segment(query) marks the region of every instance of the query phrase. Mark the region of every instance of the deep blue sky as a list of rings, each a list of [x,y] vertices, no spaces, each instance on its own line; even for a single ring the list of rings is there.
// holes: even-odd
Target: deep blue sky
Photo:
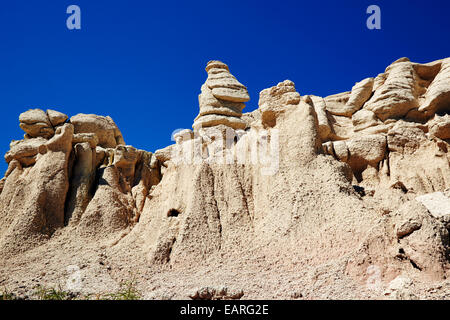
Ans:
[[[0,127],[0,154],[7,152],[10,139],[21,139],[24,135],[18,125],[18,115],[29,108],[56,109],[71,116],[78,113],[92,113],[111,116],[119,126],[127,144],[151,151],[170,145],[170,135],[176,128],[190,128],[198,110],[198,96],[201,84],[206,80],[205,64],[212,58],[226,62],[239,81],[248,87],[251,99],[244,111],[251,111],[257,107],[259,91],[286,79],[294,81],[300,94],[314,94],[324,96],[348,90],[359,80],[383,72],[386,66],[404,55],[417,62],[426,62],[450,56],[450,0],[336,1],[264,0],[246,1],[170,1],[42,0],[37,1],[3,1],[0,8],[0,104],[2,108],[2,123]],[[73,31],[66,29],[66,8],[73,3],[80,6],[82,14],[81,30]],[[380,5],[382,15],[382,30],[368,30],[366,26],[366,8],[372,4]],[[0,171],[6,170],[6,163],[0,160]]]

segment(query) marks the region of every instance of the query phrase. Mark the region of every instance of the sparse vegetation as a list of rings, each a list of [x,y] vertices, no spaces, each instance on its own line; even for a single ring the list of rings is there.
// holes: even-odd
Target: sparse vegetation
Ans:
[[[59,285],[57,289],[55,288],[47,288],[42,286],[38,286],[37,285],[35,294],[39,300],[71,300],[75,299],[77,295],[71,292],[66,291],[62,290],[60,286]]]
[[[5,287],[0,294],[0,300],[16,300],[16,296],[13,293],[9,292]]]
[[[134,279],[130,281],[124,281],[120,283],[120,288],[114,293],[107,294],[105,295],[105,299],[117,300],[137,300],[141,299],[141,296],[139,291],[137,290],[136,286],[136,282]]]
[[[36,286],[33,296],[29,299],[46,300],[141,300],[141,294],[136,287],[136,282],[134,279],[129,281],[122,281],[118,290],[112,293],[99,293],[83,295],[68,291],[63,290],[60,285],[56,288],[52,287]],[[18,299],[16,295],[5,288],[0,293],[0,300],[16,300]]]

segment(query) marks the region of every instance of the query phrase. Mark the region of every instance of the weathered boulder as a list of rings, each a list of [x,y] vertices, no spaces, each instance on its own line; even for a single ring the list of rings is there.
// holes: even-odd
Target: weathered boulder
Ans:
[[[65,114],[58,111],[48,109],[46,113],[47,113],[48,118],[53,127],[56,127],[65,123],[68,118],[69,117]]]
[[[443,218],[449,220],[445,222],[450,222],[450,198],[442,192],[434,192],[436,193],[427,194],[417,197],[416,200],[425,206],[433,217],[438,218],[438,219]]]
[[[326,106],[326,110],[332,115],[349,117],[356,111],[354,105],[346,105],[349,99],[352,92],[345,92],[325,97],[324,99]]]
[[[98,141],[98,145],[105,148],[114,148],[118,145],[125,145],[122,135],[120,131],[110,116],[105,117],[92,114],[78,114],[70,118],[70,123],[72,123],[74,127],[75,134],[92,133],[96,134]]]
[[[342,141],[334,141],[333,144],[333,149],[336,156],[340,161],[347,162],[349,157],[349,151],[346,142]]]
[[[355,84],[352,89],[349,99],[346,104],[346,105],[350,107],[351,112],[353,113],[361,109],[364,104],[371,96],[374,83],[374,78],[367,78]]]
[[[372,111],[376,114],[378,118],[384,121],[386,119],[403,117],[411,110],[418,107],[418,102],[417,98],[418,94],[416,90],[416,81],[417,76],[411,62],[405,59],[400,59],[390,65],[386,70],[386,80],[375,92],[372,97],[364,106],[365,109]]]
[[[397,257],[404,261],[409,263],[412,268],[427,274],[428,277],[438,279],[443,276],[443,271],[448,264],[446,257],[449,246],[449,234],[444,223],[430,215],[426,207],[416,200],[412,200],[404,203],[393,214],[393,220],[399,251]]]
[[[443,111],[450,112],[450,58],[446,58],[448,59],[443,59],[440,65],[440,70],[430,85],[427,91],[425,96],[425,100],[421,106],[419,107],[419,111],[425,112],[432,115],[434,113]]]
[[[260,93],[260,98],[258,104],[260,108],[264,106],[272,106],[297,105],[300,101],[300,94],[296,90],[294,82],[288,80],[279,83],[275,86],[267,89],[262,90]]]
[[[346,142],[349,152],[349,158],[348,163],[352,168],[354,172],[360,172],[366,168],[368,164],[373,167],[377,167],[378,163],[384,158],[386,150],[386,137],[382,135],[366,135],[357,137],[351,139]]]
[[[417,298],[414,293],[414,283],[411,279],[406,276],[400,275],[390,282],[389,282],[388,286],[383,293],[387,298],[395,300],[416,300]]]
[[[215,288],[209,287],[202,287],[204,288],[197,289],[192,293],[188,296],[193,300],[234,300],[242,298],[244,294],[243,290],[231,290],[226,287]]]
[[[36,160],[38,154],[45,154],[47,150],[45,143],[48,141],[44,138],[40,137],[38,138],[34,138],[17,141],[13,141],[10,145],[10,149],[5,155],[5,159],[8,164],[13,160],[18,160],[22,166],[30,166],[34,164]]]
[[[275,86],[267,89],[262,90],[260,93],[259,105],[259,109],[261,112],[261,121],[265,127],[271,127],[275,126],[277,117],[281,114],[284,113],[286,108],[290,106],[298,105],[300,101],[300,94],[296,91],[295,86],[293,82],[289,80],[284,81],[279,83]]]
[[[381,124],[381,123],[376,116],[374,112],[367,110],[363,109],[358,111],[352,115],[352,122],[354,127],[353,131],[359,131]]]
[[[114,153],[114,158],[113,165],[120,170],[121,176],[125,178],[128,183],[126,190],[131,189],[131,187],[129,184],[133,182],[134,175],[135,171],[135,166],[139,158],[139,153],[137,149],[131,146],[126,146],[120,145],[115,148]]]
[[[434,119],[428,123],[430,136],[433,137],[439,138],[444,140],[449,139],[450,139],[450,115],[446,113],[446,115],[441,117],[437,115],[436,115]]]
[[[175,145],[171,145],[162,149],[156,150],[154,154],[157,160],[158,159],[161,163],[165,163],[165,162],[170,160],[174,154],[175,150],[174,152]]]
[[[423,126],[419,124],[402,121],[398,121],[388,132],[387,136],[388,146],[390,151],[396,151],[402,153],[412,153],[417,150],[422,143],[426,140],[426,137]]]
[[[95,148],[99,143],[99,140],[96,134],[94,133],[76,133],[78,134],[74,134],[72,143],[75,145],[79,143],[83,143],[85,142],[89,143],[89,144],[91,148]]]
[[[54,129],[47,115],[43,110],[39,109],[31,109],[19,115],[20,126],[26,133],[28,136],[33,138],[40,137],[47,139],[51,138],[54,134]]]
[[[322,141],[326,141],[329,137],[329,136],[332,131],[330,126],[326,109],[326,104],[323,98],[315,96],[311,96],[312,101],[314,106],[314,109],[317,115],[318,125],[318,130],[320,137]]]

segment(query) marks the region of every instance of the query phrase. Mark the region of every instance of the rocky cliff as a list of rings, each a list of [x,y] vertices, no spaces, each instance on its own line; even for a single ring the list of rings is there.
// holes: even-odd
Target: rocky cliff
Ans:
[[[356,83],[350,91],[326,97],[299,94],[292,81],[286,80],[260,92],[258,110],[242,113],[249,96],[246,88],[231,73],[227,65],[219,61],[210,61],[205,68],[208,76],[199,96],[199,113],[192,127],[174,134],[175,144],[154,152],[139,150],[126,144],[119,129],[110,117],[82,114],[70,117],[54,110],[31,109],[19,115],[20,127],[25,131],[24,140],[12,141],[5,158],[9,168],[0,182],[0,284],[26,293],[37,283],[56,285],[68,277],[65,267],[75,265],[82,275],[81,292],[98,292],[113,288],[130,274],[137,278],[141,290],[146,298],[187,298],[192,289],[203,286],[232,286],[243,292],[243,298],[327,298],[440,297],[450,292],[449,274],[450,186],[450,58],[424,64],[414,63],[404,57],[392,63],[382,74]]]

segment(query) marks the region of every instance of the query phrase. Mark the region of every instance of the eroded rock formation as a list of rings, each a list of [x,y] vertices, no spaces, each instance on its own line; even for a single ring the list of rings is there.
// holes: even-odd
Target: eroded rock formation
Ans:
[[[152,153],[126,146],[119,130],[111,118],[94,115],[77,114],[67,122],[68,116],[56,111],[35,109],[21,114],[19,118],[21,127],[26,133],[23,140],[12,142],[4,158],[9,166],[2,182],[3,186],[0,196],[0,219],[2,227],[0,246],[7,253],[14,253],[39,245],[40,241],[49,237],[59,228],[69,225],[84,224],[83,232],[90,232],[99,228],[114,230],[122,230],[138,220],[145,200],[151,187],[159,182],[159,169]],[[105,213],[100,215],[98,209]]]
[[[236,129],[244,129],[246,125],[245,121],[241,120],[242,110],[246,107],[244,103],[250,100],[246,87],[243,85],[231,74],[227,65],[219,61],[209,61],[206,68],[208,74],[208,78],[201,88],[201,93],[199,96],[200,111],[193,124],[193,129],[203,128],[220,125],[224,125]]]
[[[192,128],[174,133],[175,144],[151,153],[126,145],[119,129],[110,117],[80,114],[70,118],[56,111],[29,110],[19,116],[20,126],[26,133],[23,140],[12,142],[5,158],[9,166],[4,178],[0,182],[0,269],[8,271],[14,261],[22,265],[31,258],[35,261],[26,267],[26,274],[40,271],[40,262],[51,253],[45,268],[61,268],[61,264],[98,254],[102,266],[109,260],[106,273],[119,279],[124,268],[133,271],[146,280],[152,279],[151,286],[168,292],[175,290],[179,298],[212,299],[241,298],[242,291],[230,294],[223,290],[201,289],[192,294],[183,283],[198,288],[215,288],[218,284],[202,282],[210,279],[248,286],[243,289],[247,298],[338,297],[403,297],[401,291],[413,281],[443,281],[449,275],[450,183],[450,135],[449,58],[421,65],[402,58],[393,63],[380,75],[357,82],[350,91],[327,97],[300,95],[292,81],[286,80],[261,91],[257,110],[242,114],[244,103],[250,100],[248,93],[221,61],[210,61],[206,68],[208,76],[199,96],[200,111]],[[87,262],[86,270],[96,270],[99,261]]]
[[[375,78],[368,78],[356,84],[350,92],[313,100],[318,116],[324,108],[327,112],[328,124],[324,119],[321,124],[327,128],[321,138],[325,152],[350,165],[358,182],[364,185],[402,185],[408,190],[419,193],[444,189],[450,187],[450,172],[448,151],[448,113],[450,106],[448,80],[449,58],[426,64],[411,63],[408,58],[402,58],[391,64],[386,71]]]

